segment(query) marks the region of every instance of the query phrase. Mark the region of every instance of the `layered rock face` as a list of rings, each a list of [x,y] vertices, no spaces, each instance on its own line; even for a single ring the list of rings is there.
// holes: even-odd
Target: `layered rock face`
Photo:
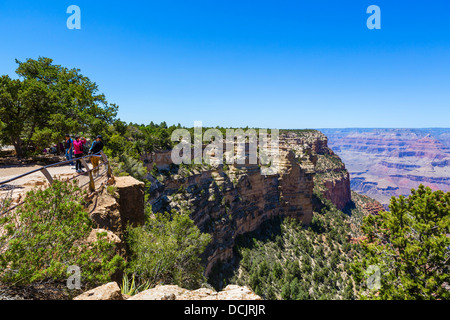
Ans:
[[[219,261],[226,261],[232,258],[234,242],[237,236],[258,229],[262,222],[278,216],[287,216],[301,220],[304,224],[309,224],[312,218],[313,208],[313,194],[314,184],[318,181],[326,196],[341,209],[351,200],[349,177],[344,165],[328,146],[326,137],[318,131],[298,132],[289,132],[280,135],[280,156],[277,164],[278,170],[277,174],[263,175],[259,164],[238,164],[211,166],[187,166],[166,172],[157,179],[149,174],[148,179],[152,182],[148,193],[153,212],[169,211],[173,209],[188,212],[201,231],[212,235],[212,242],[206,249],[204,254],[206,276],[210,273],[214,265]],[[147,160],[147,166],[163,168],[176,167],[168,162],[168,154],[158,156],[164,161],[161,165]],[[320,175],[317,181],[315,175]]]
[[[347,204],[351,201],[350,184],[350,177],[348,171],[342,176],[340,176],[333,179],[327,179],[323,182],[325,190],[324,193],[325,198],[329,199],[340,210],[344,209]]]
[[[392,196],[409,195],[411,188],[416,189],[421,183],[435,190],[450,191],[450,129],[326,129],[322,131],[329,137],[331,147],[342,157],[350,172],[352,189],[356,191],[374,198],[387,207]]]
[[[316,188],[341,211],[348,203],[352,201],[350,185],[350,175],[341,159],[328,146],[328,138],[321,132],[313,130],[303,130],[305,131],[291,132],[283,135],[286,146],[295,151],[309,148],[316,159],[314,182]]]

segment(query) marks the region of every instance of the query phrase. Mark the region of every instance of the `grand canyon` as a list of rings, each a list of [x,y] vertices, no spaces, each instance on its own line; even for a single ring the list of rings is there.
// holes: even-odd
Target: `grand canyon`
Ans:
[[[379,3],[298,1],[143,1],[112,6],[110,2],[86,1],[70,5],[55,1],[0,1],[3,48],[0,63],[0,293],[0,305],[9,300],[182,300],[174,303],[151,304],[151,313],[177,318],[193,315],[221,317],[254,315],[269,318],[288,318],[304,309],[296,300],[315,300],[311,310],[337,315],[336,302],[332,308],[314,308],[325,300],[450,300],[450,91],[447,86],[450,74],[449,1],[432,1],[425,6],[416,1],[383,1]],[[286,300],[295,302],[266,304],[266,300]],[[105,309],[117,313],[111,308],[96,308],[104,318]],[[410,305],[405,310],[417,314]]]
[[[338,154],[345,164],[350,174],[351,189],[357,192],[371,197],[379,201],[387,210],[391,196],[409,195],[412,188],[416,189],[421,184],[428,186],[434,190],[450,191],[450,129],[439,128],[417,129],[374,129],[352,128],[350,129],[319,129],[329,138],[328,143],[331,149]]]

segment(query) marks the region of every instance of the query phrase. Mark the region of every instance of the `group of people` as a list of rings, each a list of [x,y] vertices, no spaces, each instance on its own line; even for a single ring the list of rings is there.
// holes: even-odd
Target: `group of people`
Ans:
[[[68,134],[66,134],[65,139],[64,146],[65,152],[65,156],[67,160],[77,159],[75,163],[75,168],[77,173],[83,173],[83,168],[82,170],[83,165],[79,159],[83,157],[86,153],[91,154],[90,160],[92,164],[94,169],[94,173],[97,172],[98,174],[98,168],[101,156],[99,153],[103,148],[104,144],[103,144],[101,135],[96,136],[95,140],[92,144],[88,150],[87,141],[84,137],[77,135],[73,138]],[[73,166],[75,162],[71,161],[69,165]]]

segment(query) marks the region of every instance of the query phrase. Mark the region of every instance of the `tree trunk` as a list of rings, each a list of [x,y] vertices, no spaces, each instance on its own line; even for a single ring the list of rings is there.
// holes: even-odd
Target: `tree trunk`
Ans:
[[[16,155],[20,160],[23,156],[23,149],[22,140],[19,138],[18,138],[13,141],[13,145],[15,149],[16,153]]]

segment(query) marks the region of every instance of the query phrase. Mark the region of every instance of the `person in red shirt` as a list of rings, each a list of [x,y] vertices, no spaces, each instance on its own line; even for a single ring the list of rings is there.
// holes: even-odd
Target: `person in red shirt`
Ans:
[[[87,142],[85,138],[84,137],[80,139],[80,137],[78,134],[73,142],[73,144],[74,154],[76,159],[79,158],[83,157],[83,145]],[[83,172],[82,169],[82,165],[80,160],[77,160],[76,163],[76,172],[79,173]]]

